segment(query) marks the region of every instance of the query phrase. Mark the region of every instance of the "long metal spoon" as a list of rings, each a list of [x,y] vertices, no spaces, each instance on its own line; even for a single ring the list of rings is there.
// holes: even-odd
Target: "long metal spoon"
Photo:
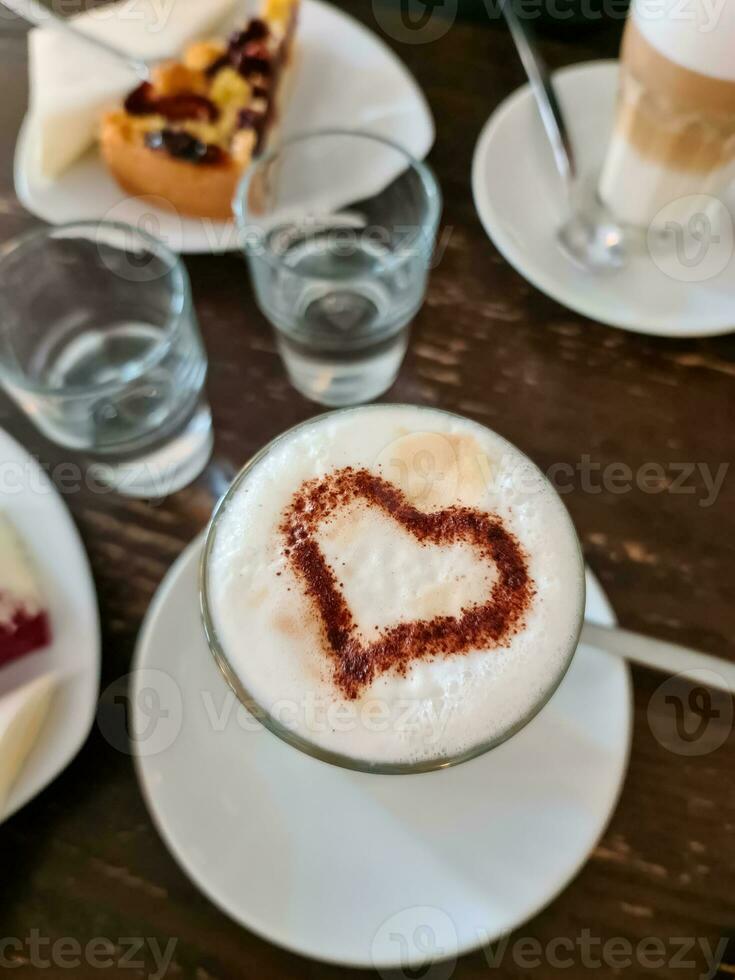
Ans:
[[[598,272],[618,269],[625,264],[627,257],[625,235],[621,227],[597,198],[585,200],[581,189],[572,142],[547,67],[513,8],[511,0],[505,0],[503,10],[511,34],[528,77],[552,151],[557,169],[564,183],[571,213],[570,218],[559,230],[557,240],[564,252],[585,269]],[[735,695],[735,664],[670,643],[617,628],[606,628],[585,621],[581,640],[590,645],[659,671],[681,675],[702,683],[698,671],[709,671],[710,685]]]
[[[735,664],[717,657],[616,627],[604,627],[585,621],[581,635],[580,642],[617,655],[625,659],[662,672],[682,676],[701,685],[725,691],[735,696]],[[707,671],[706,681],[702,677],[700,671]]]
[[[598,273],[616,271],[627,263],[627,246],[625,233],[609,211],[599,200],[596,193],[585,190],[578,172],[573,147],[560,105],[556,96],[549,71],[534,43],[527,27],[522,23],[513,6],[513,0],[504,0],[502,9],[513,40],[529,80],[544,128],[550,143],[556,166],[564,184],[570,216],[557,232],[557,244],[573,262],[586,270]]]
[[[2,0],[3,5],[25,20],[39,26],[49,26],[67,33],[104,52],[108,55],[124,63],[130,68],[143,80],[149,80],[151,75],[151,67],[145,60],[137,58],[106,42],[89,35],[74,25],[73,21],[67,18],[56,15],[53,11],[37,0]]]

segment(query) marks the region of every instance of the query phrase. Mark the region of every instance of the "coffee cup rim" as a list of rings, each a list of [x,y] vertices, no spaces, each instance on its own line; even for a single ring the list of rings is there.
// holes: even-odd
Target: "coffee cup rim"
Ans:
[[[245,462],[215,506],[207,526],[199,563],[199,601],[202,624],[209,649],[226,682],[239,701],[265,728],[291,746],[316,759],[352,771],[388,775],[405,775],[431,772],[455,766],[484,754],[508,740],[525,727],[547,704],[567,674],[579,644],[584,618],[586,596],[585,565],[581,544],[569,512],[550,480],[527,454],[494,430],[463,415],[433,406],[382,402],[377,404],[352,406],[318,414],[287,429],[272,439]],[[464,422],[475,422],[508,444],[537,470],[545,483],[562,504],[571,534],[577,545],[576,553],[579,561],[579,597],[575,629],[570,637],[569,650],[561,669],[525,716],[491,739],[480,742],[455,755],[442,755],[412,763],[375,763],[332,751],[306,739],[280,723],[248,690],[231,664],[217,634],[209,602],[208,566],[220,520],[228,504],[254,467],[281,442],[300,430],[328,418],[349,413],[403,408],[420,409],[440,413]]]

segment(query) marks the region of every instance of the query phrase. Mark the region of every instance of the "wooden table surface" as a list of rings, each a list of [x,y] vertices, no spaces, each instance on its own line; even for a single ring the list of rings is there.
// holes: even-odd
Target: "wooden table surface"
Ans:
[[[438,41],[412,45],[385,38],[415,73],[436,118],[437,138],[430,160],[443,186],[448,247],[433,272],[425,305],[416,319],[411,350],[388,400],[421,403],[458,411],[489,425],[516,443],[544,468],[562,462],[591,466],[659,464],[672,481],[677,463],[704,464],[714,472],[732,460],[735,386],[735,338],[677,342],[637,336],[592,323],[544,297],[508,266],[484,234],[473,207],[469,175],[474,141],[489,112],[524,79],[505,33],[486,19],[456,23]],[[96,727],[78,757],[50,787],[1,828],[0,937],[20,937],[24,946],[0,962],[18,977],[98,976],[95,967],[38,966],[26,941],[33,932],[49,940],[106,938],[119,947],[114,976],[144,976],[156,970],[148,945],[143,968],[127,969],[121,961],[124,936],[178,940],[167,976],[191,978],[358,976],[281,951],[232,923],[195,889],[163,846],[143,805],[130,758],[109,746]],[[556,937],[640,940],[656,936],[666,944],[666,965],[650,966],[644,955],[622,971],[613,958],[597,969],[598,977],[697,977],[706,970],[699,940],[713,944],[735,927],[735,740],[726,709],[708,725],[707,737],[721,746],[689,758],[661,744],[651,728],[675,731],[675,711],[655,695],[663,677],[635,668],[635,733],[628,777],[610,825],[582,871],[551,905],[511,937],[535,937],[544,945]],[[157,504],[81,492],[65,497],[88,549],[98,591],[103,637],[102,691],[127,672],[143,615],[168,566],[205,523],[226,476],[269,438],[318,410],[289,388],[267,325],[255,307],[244,264],[234,255],[187,259],[210,366],[208,388],[215,421],[216,451],[207,472],[190,487]],[[599,467],[585,486],[580,474],[566,498],[592,569],[600,577],[623,625],[735,659],[735,472],[727,472],[715,501],[710,501],[700,469],[688,481],[694,492],[599,489]],[[14,139],[27,104],[26,47],[22,24],[0,20],[0,226],[5,239],[33,225],[13,194],[12,172]],[[553,67],[615,53],[619,24],[579,37],[544,42],[544,51]],[[530,971],[509,958],[494,970],[481,950],[458,961],[456,978],[556,976],[549,964]],[[64,459],[3,397],[0,422],[47,465]],[[346,0],[347,10],[379,34],[396,16],[363,0]],[[577,954],[563,975],[579,978],[592,967]],[[697,941],[699,954],[677,954],[676,937]],[[677,970],[676,957],[697,963]]]

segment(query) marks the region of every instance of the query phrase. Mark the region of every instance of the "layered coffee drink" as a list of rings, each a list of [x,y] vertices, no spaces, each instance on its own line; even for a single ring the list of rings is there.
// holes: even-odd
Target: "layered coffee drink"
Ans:
[[[201,578],[205,626],[214,653],[240,698],[281,737],[331,762],[380,771],[430,768],[467,758],[501,741],[528,721],[553,693],[574,654],[584,609],[584,568],[573,526],[559,497],[539,470],[516,447],[477,423],[437,410],[406,406],[372,406],[329,414],[304,424],[278,438],[244,469],[218,508],[209,531]]]
[[[620,222],[666,232],[672,222],[683,226],[706,207],[706,200],[696,195],[719,196],[735,175],[735,3],[698,0],[684,4],[677,0],[633,0],[621,51],[621,86],[614,130],[599,185],[600,196]]]

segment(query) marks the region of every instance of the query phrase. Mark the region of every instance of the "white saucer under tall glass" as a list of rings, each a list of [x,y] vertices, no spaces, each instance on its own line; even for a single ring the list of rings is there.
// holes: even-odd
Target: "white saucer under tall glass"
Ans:
[[[0,253],[0,382],[42,433],[54,442],[80,453],[89,486],[111,487],[128,495],[161,497],[191,482],[207,464],[212,448],[211,416],[204,394],[206,359],[192,304],[189,279],[180,259],[157,239],[128,225],[114,223],[82,222],[34,231],[6,244]]]

